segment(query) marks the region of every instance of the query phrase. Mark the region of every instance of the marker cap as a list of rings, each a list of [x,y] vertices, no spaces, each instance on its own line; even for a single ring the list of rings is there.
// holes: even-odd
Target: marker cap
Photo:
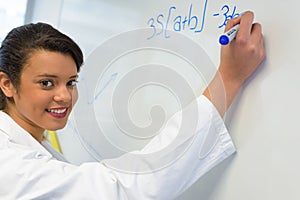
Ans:
[[[229,43],[229,39],[226,35],[222,35],[221,37],[220,35],[219,42],[221,45],[225,45]]]

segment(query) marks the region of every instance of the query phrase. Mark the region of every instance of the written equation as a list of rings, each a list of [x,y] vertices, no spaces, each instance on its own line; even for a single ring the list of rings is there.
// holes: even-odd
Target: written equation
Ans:
[[[167,32],[167,30],[171,30],[179,32],[186,30],[191,31],[197,34],[203,31],[205,27],[205,22],[207,15],[208,0],[205,0],[203,6],[202,11],[196,10],[191,2],[189,6],[188,13],[184,14],[180,14],[176,13],[177,9],[175,5],[170,6],[166,12],[167,13],[160,13],[156,16],[150,18],[147,22],[148,27],[152,28],[152,34],[146,39],[151,39],[158,36],[166,38],[170,37]],[[237,6],[230,6],[225,4],[221,6],[219,11],[216,12],[211,16],[217,18],[221,18],[222,23],[216,28],[221,28],[226,25],[226,22],[230,19],[239,15],[237,11]]]

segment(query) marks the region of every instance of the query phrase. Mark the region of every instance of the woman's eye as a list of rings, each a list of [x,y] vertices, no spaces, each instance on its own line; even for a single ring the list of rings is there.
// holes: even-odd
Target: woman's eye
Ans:
[[[45,88],[53,86],[53,82],[48,80],[43,80],[41,81],[40,82],[41,86]]]
[[[72,80],[68,82],[67,85],[67,86],[72,87],[77,86],[75,85],[79,82],[76,80]]]

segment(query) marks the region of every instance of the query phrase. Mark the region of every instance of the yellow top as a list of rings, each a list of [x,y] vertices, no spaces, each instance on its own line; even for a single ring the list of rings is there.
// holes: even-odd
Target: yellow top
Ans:
[[[49,141],[53,147],[55,149],[59,152],[62,153],[61,148],[59,144],[59,143],[56,132],[54,131],[47,130],[46,132],[46,136]]]

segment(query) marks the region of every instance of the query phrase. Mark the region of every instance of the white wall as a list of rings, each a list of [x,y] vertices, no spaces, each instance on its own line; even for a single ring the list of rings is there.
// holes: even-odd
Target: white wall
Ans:
[[[26,23],[34,22],[32,23],[41,22],[45,22],[50,24],[55,27],[58,27],[60,22],[60,16],[63,4],[63,0],[53,0],[49,1],[45,0],[28,0],[27,5],[27,10],[25,22]]]

